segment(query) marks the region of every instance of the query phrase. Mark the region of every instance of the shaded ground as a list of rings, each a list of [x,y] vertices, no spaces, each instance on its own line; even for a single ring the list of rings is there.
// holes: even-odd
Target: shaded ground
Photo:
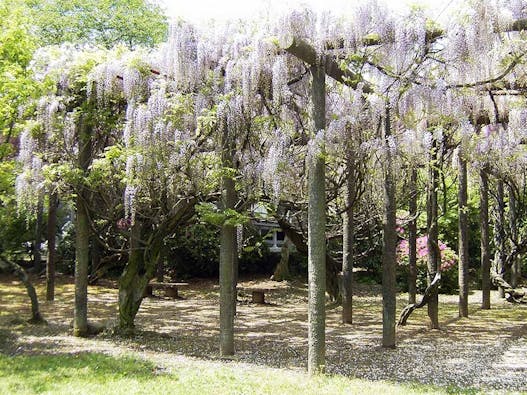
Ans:
[[[440,316],[441,330],[429,330],[427,326],[426,309],[417,310],[410,318],[407,326],[398,329],[396,350],[386,350],[379,347],[382,332],[381,317],[381,298],[377,287],[361,286],[354,300],[354,325],[340,324],[340,307],[327,312],[327,372],[374,380],[387,380],[399,382],[416,382],[476,389],[483,391],[527,391],[527,306],[511,305],[492,294],[492,311],[479,310],[480,292],[474,292],[470,297],[470,319],[457,319],[457,296],[440,296]],[[40,281],[37,288],[42,301],[42,313],[50,324],[36,327],[25,324],[24,320],[30,315],[23,287],[11,277],[0,277],[0,351],[11,354],[34,353],[55,353],[91,351],[119,354],[132,349],[164,366],[188,357],[218,359],[219,314],[218,309],[218,285],[210,281],[193,282],[179,293],[187,299],[175,300],[161,296],[145,299],[137,318],[138,335],[133,338],[119,338],[107,333],[91,339],[80,339],[70,336],[69,325],[72,319],[73,287],[71,278],[60,277],[55,303],[44,302],[44,289]],[[307,350],[307,290],[303,284],[252,283],[246,282],[245,286],[255,285],[276,288],[266,296],[267,305],[252,305],[249,292],[240,293],[236,323],[236,361],[297,369],[305,369]],[[117,294],[114,283],[89,288],[89,315],[91,320],[105,323],[110,326],[115,323]],[[398,298],[398,312],[405,305],[405,294]]]

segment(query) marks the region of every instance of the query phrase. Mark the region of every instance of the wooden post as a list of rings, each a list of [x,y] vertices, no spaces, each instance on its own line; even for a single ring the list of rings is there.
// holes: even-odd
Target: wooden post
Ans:
[[[489,230],[489,221],[488,212],[489,208],[488,203],[488,176],[486,170],[482,169],[480,172],[480,221],[481,243],[481,269],[482,291],[482,302],[481,309],[490,309],[491,306],[490,301],[490,288],[491,284],[490,277],[490,253]]]
[[[53,302],[55,293],[55,270],[56,248],[56,237],[58,197],[56,193],[53,192],[49,194],[48,209],[47,236],[48,246],[48,250],[46,268],[46,299]]]
[[[409,295],[408,302],[410,304],[415,304],[417,291],[416,283],[417,279],[417,167],[413,165],[411,169],[409,191],[410,194],[409,199],[409,214],[411,219],[408,225],[408,229],[409,261],[408,292]]]
[[[468,243],[469,234],[468,211],[468,199],[467,164],[462,150],[460,147],[458,158],[458,171],[459,175],[458,182],[458,233],[459,255],[458,273],[459,295],[459,317],[468,317],[468,262],[469,258]]]
[[[353,322],[353,280],[354,238],[354,221],[353,198],[355,190],[355,182],[351,168],[353,161],[349,157],[347,160],[347,169],[345,191],[344,198],[345,210],[343,214],[343,251],[342,274],[342,322],[350,324]]]
[[[396,186],[393,171],[393,159],[389,144],[389,139],[391,135],[391,127],[389,102],[386,106],[384,129],[385,160],[384,175],[384,208],[383,231],[382,285],[383,303],[383,327],[382,346],[388,348],[394,348],[396,344],[395,322],[396,320],[396,245],[397,241],[396,226]]]
[[[429,182],[427,202],[427,217],[428,239],[427,243],[428,253],[428,285],[431,285],[439,268],[440,254],[438,244],[438,208],[437,195],[439,171],[437,167],[438,163],[437,140],[434,139],[431,151],[431,156],[429,164]],[[431,329],[439,329],[438,310],[438,290],[434,289],[428,302],[428,315],[430,319],[430,325]]]
[[[235,310],[234,299],[235,288],[233,288],[234,280],[234,257],[236,253],[236,231],[235,226],[228,224],[223,224],[221,228],[220,237],[221,242],[220,247],[220,263],[219,272],[220,294],[220,355],[225,356],[234,355],[234,320]],[[222,149],[221,155],[224,174],[222,177],[222,205],[224,210],[235,208],[235,187],[234,180],[231,173],[233,165],[231,151],[231,141],[232,137],[226,123],[222,133],[221,149]]]
[[[495,263],[496,270],[499,275],[504,278],[505,276],[505,271],[504,262],[506,253],[505,232],[505,207],[504,184],[503,180],[499,179],[498,178],[496,188],[496,207],[495,205],[496,215],[495,230],[494,235],[496,251],[495,258],[496,262]],[[505,291],[503,287],[498,285],[498,290],[500,298],[505,298]]]
[[[509,205],[509,217],[511,237],[514,243],[517,243],[518,239],[518,218],[517,220],[518,211],[516,197],[512,187],[508,187]],[[516,256],[513,260],[511,267],[511,287],[516,288],[518,284],[521,277],[521,260]]]
[[[325,175],[325,160],[322,152],[314,154],[308,164],[308,186],[309,192],[308,215],[308,274],[309,290],[308,313],[308,371],[311,375],[324,372],[325,366],[325,304],[326,282],[326,243],[325,230],[326,224]],[[314,133],[325,129],[325,80],[324,57],[320,63],[310,68],[312,76],[312,92],[314,127]]]

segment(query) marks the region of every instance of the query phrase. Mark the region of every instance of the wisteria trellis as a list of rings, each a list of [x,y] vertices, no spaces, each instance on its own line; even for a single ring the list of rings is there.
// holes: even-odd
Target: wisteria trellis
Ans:
[[[525,140],[527,115],[523,93],[526,77],[524,58],[526,46],[522,22],[527,8],[525,1],[476,1],[465,8],[445,26],[440,26],[418,8],[398,17],[378,1],[361,2],[349,16],[301,10],[252,23],[219,25],[199,29],[181,21],[172,27],[169,41],[156,51],[117,49],[106,51],[68,46],[41,49],[34,59],[35,76],[54,80],[56,88],[38,102],[36,122],[30,125],[21,140],[20,159],[23,169],[16,182],[20,205],[31,208],[36,191],[43,191],[45,169],[61,163],[72,168],[79,149],[76,145],[75,126],[81,111],[82,96],[96,99],[96,111],[107,108],[123,112],[119,122],[106,131],[113,144],[121,144],[124,165],[124,216],[133,223],[138,213],[145,209],[161,188],[173,205],[184,196],[204,195],[218,189],[216,174],[221,171],[220,124],[226,124],[235,149],[236,179],[248,200],[267,196],[276,202],[283,198],[306,200],[305,167],[304,157],[313,158],[323,154],[336,163],[344,163],[346,141],[356,139],[356,155],[369,159],[374,167],[382,164],[386,149],[393,155],[395,169],[428,163],[433,142],[442,146],[460,145],[463,157],[477,170],[491,166],[498,173],[516,177],[525,166],[526,153],[521,144]],[[324,58],[324,68],[338,78],[326,80],[327,127],[317,130],[307,109],[310,103],[308,69],[311,65],[283,50],[295,43],[304,43],[316,54],[315,63]],[[388,102],[393,123],[390,138],[384,142],[379,132]],[[361,130],[360,139],[348,131]]]

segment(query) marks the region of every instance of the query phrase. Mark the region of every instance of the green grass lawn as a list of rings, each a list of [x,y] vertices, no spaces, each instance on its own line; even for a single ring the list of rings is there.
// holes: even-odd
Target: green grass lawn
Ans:
[[[158,367],[151,362],[132,356],[115,357],[97,353],[85,353],[81,354],[7,356],[0,354],[0,394],[33,394],[37,393],[56,394],[236,394],[399,394],[426,393],[460,393],[459,389],[430,387],[422,385],[406,385],[382,382],[372,382],[335,376],[321,376],[310,378],[304,373],[298,371],[282,369],[275,369],[235,363],[194,360],[190,359],[173,363],[166,369]]]

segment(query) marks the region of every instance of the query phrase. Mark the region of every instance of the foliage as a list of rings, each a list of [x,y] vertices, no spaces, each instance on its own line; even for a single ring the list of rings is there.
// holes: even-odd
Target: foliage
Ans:
[[[248,216],[233,209],[220,210],[217,206],[212,203],[202,203],[196,206],[196,211],[200,220],[204,222],[209,224],[218,226],[227,225],[234,226],[246,224],[249,220]]]
[[[169,250],[167,269],[172,272],[175,272],[175,278],[179,280],[186,277],[208,277],[217,276],[218,272],[219,256],[219,231],[217,227],[204,224],[194,224],[178,229],[173,238],[167,239],[166,243]]]
[[[24,249],[24,244],[27,248],[29,242],[32,238],[32,234],[28,230],[28,225],[23,217],[17,216],[17,206],[14,192],[15,164],[13,161],[0,161],[0,250],[6,252],[8,258],[16,259],[18,255],[24,256],[28,251]]]
[[[95,45],[100,45],[109,49],[118,44],[124,44],[131,48],[142,45],[152,47],[166,39],[168,28],[167,18],[160,7],[150,2],[143,0],[55,0],[48,1],[26,0],[31,12],[33,23],[42,45],[50,45],[68,42]]]
[[[31,29],[30,21],[27,15],[27,9],[17,0],[7,0],[0,3],[0,127],[0,160],[13,153],[11,142],[18,132],[17,125],[21,118],[28,110],[28,101],[36,92],[37,86],[33,80],[29,65],[36,47],[34,36],[30,33]]]

